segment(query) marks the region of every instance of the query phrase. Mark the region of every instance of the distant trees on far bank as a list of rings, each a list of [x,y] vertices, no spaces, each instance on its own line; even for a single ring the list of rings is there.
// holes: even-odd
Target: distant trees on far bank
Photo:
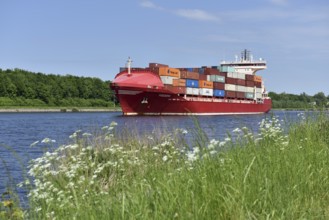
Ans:
[[[64,76],[51,74],[35,73],[20,69],[10,69],[4,70],[0,69],[0,106],[67,106],[90,107],[106,107],[113,106],[113,94],[109,87],[109,81],[103,81],[99,78],[85,77],[81,77],[69,75]]]
[[[298,109],[311,108],[317,107],[315,108],[322,108],[329,107],[329,95],[327,96],[322,92],[317,93],[313,96],[307,95],[306,93],[302,93],[299,95],[284,93],[276,94],[278,93],[273,92],[269,92],[269,96],[272,100],[273,108],[294,108]]]

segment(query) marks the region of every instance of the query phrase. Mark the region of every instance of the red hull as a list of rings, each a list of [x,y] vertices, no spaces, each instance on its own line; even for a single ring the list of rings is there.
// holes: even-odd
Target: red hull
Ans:
[[[151,72],[145,71],[138,71],[136,72],[132,72],[130,75],[126,72],[119,73],[111,85],[120,103],[124,115],[188,115],[192,114],[199,115],[211,115],[234,114],[256,114],[267,113],[271,108],[272,103],[270,98],[263,99],[263,103],[257,103],[252,100],[243,100],[220,98],[213,97],[187,96],[183,94],[176,94],[169,91],[165,88],[159,76]]]

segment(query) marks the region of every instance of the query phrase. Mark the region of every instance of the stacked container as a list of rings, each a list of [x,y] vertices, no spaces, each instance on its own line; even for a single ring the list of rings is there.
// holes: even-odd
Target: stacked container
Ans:
[[[262,98],[262,78],[259,76],[247,74],[235,71],[234,67],[228,66],[216,66],[196,68],[171,68],[164,64],[150,63],[149,67],[152,72],[158,73],[165,86],[165,88],[174,93],[179,94],[183,94],[199,96],[212,97],[243,99],[253,100],[255,99]]]

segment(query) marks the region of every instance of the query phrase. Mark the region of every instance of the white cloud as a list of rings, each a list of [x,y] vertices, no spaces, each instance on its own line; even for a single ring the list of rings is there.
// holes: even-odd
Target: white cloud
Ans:
[[[159,9],[163,9],[163,8],[159,6],[148,0],[144,0],[140,2],[140,5],[143,7],[148,8]]]
[[[175,14],[182,17],[194,20],[205,21],[219,21],[220,19],[216,16],[209,13],[205,11],[197,9],[181,9],[174,11]]]

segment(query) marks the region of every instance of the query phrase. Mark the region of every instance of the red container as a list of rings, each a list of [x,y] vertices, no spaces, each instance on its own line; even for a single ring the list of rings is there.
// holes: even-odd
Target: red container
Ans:
[[[239,98],[244,99],[245,97],[245,93],[243,92],[236,92],[236,97]]]
[[[234,78],[226,77],[226,82],[227,84],[231,84],[236,85],[236,80],[238,79]]]
[[[207,75],[201,74],[199,74],[199,80],[207,80]]]
[[[227,77],[227,73],[225,72],[220,72],[219,75],[222,76]]]
[[[180,77],[180,78],[187,79],[193,79],[198,80],[199,78],[199,76],[200,74],[196,72],[182,71],[181,70]]]
[[[225,91],[225,97],[232,98],[236,98],[236,92],[234,91]]]
[[[238,85],[245,86],[246,83],[245,80],[241,79],[236,79],[236,84]]]
[[[248,74],[245,75],[247,81],[254,81],[254,75]]]
[[[225,84],[223,83],[217,82],[213,82],[213,88],[219,90],[224,90],[225,88]]]
[[[204,74],[209,75],[219,75],[220,73],[221,72],[217,69],[209,68],[205,68],[204,73]]]
[[[262,87],[262,83],[260,82],[254,82],[254,83],[256,87],[257,88],[261,88]]]
[[[246,80],[246,86],[249,87],[254,87],[255,86],[254,81],[252,81]]]

